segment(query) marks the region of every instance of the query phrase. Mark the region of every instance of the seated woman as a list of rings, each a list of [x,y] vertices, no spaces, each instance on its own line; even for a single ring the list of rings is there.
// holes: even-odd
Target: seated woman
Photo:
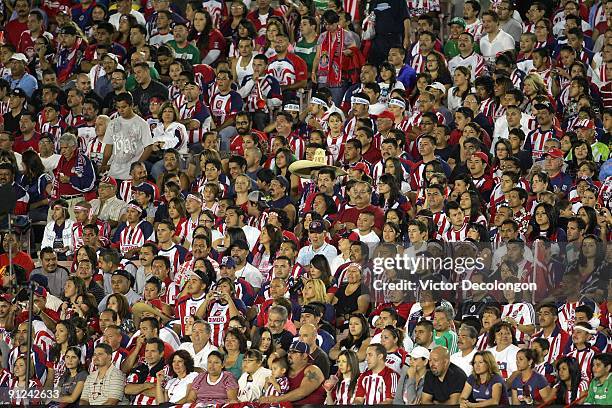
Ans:
[[[507,322],[503,321],[498,323],[497,323],[490,329],[489,336],[489,344],[491,347],[487,350],[492,353],[500,368],[501,374],[504,379],[509,379],[517,368],[517,353],[520,348],[516,345],[515,332],[514,327]]]
[[[534,370],[536,358],[535,352],[530,349],[520,349],[516,355],[516,365],[520,374],[515,377],[510,386],[512,399],[512,405],[521,405],[525,404],[530,405],[535,404],[539,404],[550,399],[552,395],[551,387],[545,377]]]
[[[350,316],[348,323],[348,336],[336,344],[330,351],[329,356],[331,360],[337,360],[343,350],[351,350],[357,353],[359,364],[360,372],[366,371],[367,364],[365,360],[366,356],[366,352],[371,340],[368,321],[363,314],[355,314]]]
[[[75,403],[79,401],[88,373],[82,362],[85,356],[82,355],[83,352],[81,348],[77,346],[73,346],[68,348],[64,356],[65,370],[59,379],[57,386],[59,390],[59,397],[57,401],[62,405]]]
[[[187,403],[208,404],[225,404],[238,402],[237,396],[238,394],[238,384],[234,376],[229,372],[224,370],[223,363],[223,356],[220,352],[215,350],[210,353],[207,360],[207,364],[208,370],[200,374],[194,379],[193,383],[189,385],[186,400]]]
[[[178,350],[173,353],[169,359],[169,374],[172,378],[164,385],[165,373],[163,369],[157,372],[156,393],[156,400],[159,405],[167,402],[178,404],[184,403],[186,400],[188,389],[195,379],[199,374],[194,371],[194,361],[188,351],[184,350]]]
[[[369,294],[363,292],[364,289],[362,283],[363,278],[361,265],[357,263],[352,263],[347,267],[346,274],[347,282],[341,284],[331,303],[335,305],[337,321],[337,327],[341,327],[345,323],[348,316],[355,313],[367,314],[370,304],[370,298]]]
[[[349,350],[345,350],[340,353],[337,361],[338,369],[338,377],[329,379],[324,382],[324,387],[327,392],[327,398],[326,403],[329,405],[352,405],[354,398],[358,380],[360,375],[358,356],[354,351]]]
[[[41,248],[49,247],[53,248],[57,255],[59,261],[66,261],[67,257],[72,255],[73,248],[72,247],[73,239],[72,228],[74,221],[70,217],[68,210],[69,204],[64,200],[60,199],[53,202],[52,209],[51,221],[46,225],[41,244]]]
[[[242,374],[244,353],[247,351],[247,340],[243,333],[239,330],[234,328],[229,328],[224,337],[223,348],[225,352],[224,364],[224,368],[234,376],[238,380]]]
[[[460,408],[473,408],[491,406],[508,405],[508,395],[504,380],[501,376],[497,363],[492,353],[488,351],[479,351],[474,356],[472,361],[473,373],[469,376],[461,394]]]

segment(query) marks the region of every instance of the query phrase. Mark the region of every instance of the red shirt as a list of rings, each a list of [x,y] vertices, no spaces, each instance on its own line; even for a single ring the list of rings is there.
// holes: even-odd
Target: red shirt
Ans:
[[[22,23],[17,20],[19,19],[15,19],[6,24],[5,28],[5,32],[8,42],[16,47],[18,45],[22,32],[28,30],[27,21]]]
[[[35,267],[34,263],[30,256],[26,252],[20,251],[13,255],[12,262],[14,265],[18,265],[25,269],[26,273],[26,277],[29,281],[29,276],[32,271]],[[0,255],[0,267],[7,266],[9,265],[9,261],[8,254],[4,254]]]
[[[384,214],[383,210],[379,207],[370,204],[370,205],[360,210],[354,207],[352,208],[342,210],[338,216],[337,222],[344,223],[352,223],[356,225],[359,214],[365,211],[371,211],[375,216],[375,223],[374,227],[380,230],[382,230],[384,222]]]
[[[24,136],[20,135],[16,137],[13,146],[13,151],[21,154],[25,151],[30,148],[37,152],[38,152],[39,146],[38,146],[40,138],[40,134],[38,132],[34,132],[32,138],[27,141],[24,140]]]

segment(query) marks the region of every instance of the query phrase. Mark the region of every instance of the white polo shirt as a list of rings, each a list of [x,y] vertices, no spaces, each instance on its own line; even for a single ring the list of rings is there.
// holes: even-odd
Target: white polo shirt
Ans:
[[[496,55],[504,51],[511,50],[515,50],[515,41],[513,37],[507,33],[500,29],[496,36],[494,37],[492,41],[489,38],[489,34],[485,34],[480,40],[480,49],[481,53],[485,59],[489,63],[494,63],[495,61]]]

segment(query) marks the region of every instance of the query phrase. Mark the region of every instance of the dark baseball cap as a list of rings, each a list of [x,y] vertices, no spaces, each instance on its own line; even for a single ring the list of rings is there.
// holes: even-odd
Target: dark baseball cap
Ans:
[[[550,112],[554,112],[554,108],[550,102],[548,101],[544,101],[546,102],[540,102],[535,104],[534,107],[539,110],[544,109],[546,109],[550,111]]]
[[[318,307],[314,306],[309,304],[302,307],[301,313],[304,314],[311,314],[316,317],[321,317],[321,312]]]
[[[125,270],[121,269],[116,269],[112,274],[112,276],[121,276],[129,280],[130,284],[130,286],[133,285],[135,279],[132,274]]]
[[[11,95],[16,96],[23,98],[27,98],[27,95],[23,89],[19,88],[16,88],[11,91]]]
[[[310,223],[308,231],[310,232],[319,233],[326,231],[325,225],[324,225],[323,221],[319,220],[314,220]]]

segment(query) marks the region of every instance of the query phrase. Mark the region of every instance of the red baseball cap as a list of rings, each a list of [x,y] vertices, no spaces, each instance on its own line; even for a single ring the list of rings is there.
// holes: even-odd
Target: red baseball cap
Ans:
[[[564,155],[563,151],[558,148],[553,148],[551,149],[543,155],[543,157],[550,156],[554,158],[563,158],[564,156]]]
[[[109,176],[105,176],[101,178],[100,183],[112,185],[112,186],[117,187],[118,184],[115,178]]]
[[[489,163],[489,159],[485,152],[476,152],[471,155],[481,159],[485,165],[488,165]]]
[[[370,170],[368,166],[365,163],[361,162],[357,162],[353,167],[352,165],[351,170],[358,170],[362,172],[368,176],[370,175]]]
[[[575,127],[576,129],[581,128],[591,129],[595,129],[595,122],[589,119],[584,119],[579,121],[578,121]]]

